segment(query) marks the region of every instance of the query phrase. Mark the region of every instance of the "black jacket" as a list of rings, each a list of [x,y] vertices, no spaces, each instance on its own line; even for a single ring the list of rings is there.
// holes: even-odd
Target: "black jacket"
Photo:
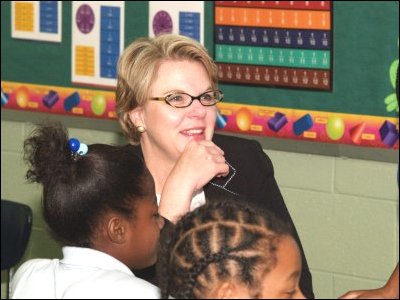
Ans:
[[[206,201],[235,199],[241,201],[249,201],[251,204],[273,212],[277,216],[292,227],[294,237],[297,242],[301,252],[302,260],[302,273],[300,281],[300,286],[303,293],[306,298],[314,298],[311,276],[301,243],[274,177],[274,171],[272,163],[268,156],[264,153],[259,143],[255,141],[236,137],[215,134],[212,141],[221,148],[225,153],[225,158],[230,168],[228,176],[221,178],[215,178],[208,183],[204,188]],[[137,154],[142,154],[140,146],[132,146]],[[151,269],[147,269],[142,277],[146,277]],[[141,273],[135,272],[136,275],[140,277]]]

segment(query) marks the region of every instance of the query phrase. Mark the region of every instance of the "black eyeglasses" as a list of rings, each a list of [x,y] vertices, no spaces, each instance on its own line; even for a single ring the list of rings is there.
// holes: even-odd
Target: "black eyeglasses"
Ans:
[[[164,97],[153,97],[149,100],[164,101],[171,106],[178,108],[184,108],[190,106],[194,100],[198,99],[203,106],[213,106],[222,100],[224,95],[221,91],[217,90],[210,90],[212,91],[207,91],[196,97],[190,95],[186,93],[180,92],[170,94]]]

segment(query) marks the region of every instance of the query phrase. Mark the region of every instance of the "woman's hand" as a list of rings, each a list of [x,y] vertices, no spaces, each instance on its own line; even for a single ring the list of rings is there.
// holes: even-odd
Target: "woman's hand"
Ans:
[[[214,177],[219,177],[228,175],[229,171],[229,167],[226,163],[223,151],[211,141],[201,141],[199,142],[191,142],[186,145],[185,149],[176,163],[170,175],[171,176],[178,176],[181,180],[181,184],[186,184],[183,186],[190,187],[194,191],[200,189]]]
[[[194,192],[200,189],[209,182],[212,178],[224,176],[228,175],[229,171],[229,167],[226,163],[223,151],[211,141],[205,141],[195,142],[193,141],[187,144],[183,152],[165,182],[161,197],[159,208],[159,214],[176,224],[180,217],[189,212],[191,200]]]

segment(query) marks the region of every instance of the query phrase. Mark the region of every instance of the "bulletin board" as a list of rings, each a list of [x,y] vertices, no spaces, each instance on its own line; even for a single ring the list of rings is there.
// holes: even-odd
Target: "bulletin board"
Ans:
[[[195,22],[202,22],[202,41],[219,66],[220,88],[225,96],[223,102],[218,105],[217,130],[228,133],[252,135],[294,141],[311,141],[319,144],[348,145],[371,148],[398,149],[398,105],[395,97],[394,76],[398,66],[399,48],[399,2],[393,1],[233,1],[204,1],[204,18]],[[113,81],[117,53],[138,37],[151,35],[148,1],[125,2],[89,1],[39,1],[17,1],[19,18],[14,14],[11,1],[1,1],[1,88],[2,110],[15,110],[83,117],[89,120],[116,120]],[[77,41],[89,45],[76,45],[74,32],[77,28],[82,31],[98,30],[98,40],[82,39]],[[73,64],[84,74],[94,74],[93,81],[73,80]],[[89,62],[98,59],[98,64],[104,67],[105,75],[93,73],[91,67],[77,62]],[[249,59],[249,48],[256,59],[261,51],[265,54],[264,69],[255,71],[259,64]],[[18,36],[18,31],[33,32],[44,31],[44,38],[37,40],[28,36]],[[95,42],[109,52],[97,58],[90,49]],[[299,34],[304,44],[298,44],[292,58],[288,40],[297,41]],[[230,50],[235,58],[241,53],[244,58],[241,62],[226,60]],[[186,19],[172,26],[187,26],[194,19]],[[102,84],[98,78],[106,76],[112,79]],[[106,25],[111,26],[105,37],[101,36]],[[270,52],[275,56],[275,63],[268,62]],[[229,64],[232,68],[231,80],[227,80]],[[317,22],[323,22],[325,27],[312,27]],[[264,41],[266,34],[270,43],[263,45],[258,43]],[[235,81],[237,66],[241,77]],[[79,50],[80,61],[72,50]],[[295,84],[294,73],[298,81],[307,85]],[[317,59],[321,62],[313,66],[313,59]],[[299,65],[305,60],[310,60],[304,65]],[[41,24],[48,25],[41,30]],[[295,25],[295,15],[299,18]],[[265,69],[268,69],[268,82]],[[166,12],[169,4],[165,2]]]

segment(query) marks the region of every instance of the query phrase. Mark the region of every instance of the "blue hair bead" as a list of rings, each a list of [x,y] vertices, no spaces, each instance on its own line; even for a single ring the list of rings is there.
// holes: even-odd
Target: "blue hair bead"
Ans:
[[[69,138],[68,144],[71,152],[76,153],[79,149],[80,148],[80,144],[79,140],[75,138],[71,138],[70,140]]]

